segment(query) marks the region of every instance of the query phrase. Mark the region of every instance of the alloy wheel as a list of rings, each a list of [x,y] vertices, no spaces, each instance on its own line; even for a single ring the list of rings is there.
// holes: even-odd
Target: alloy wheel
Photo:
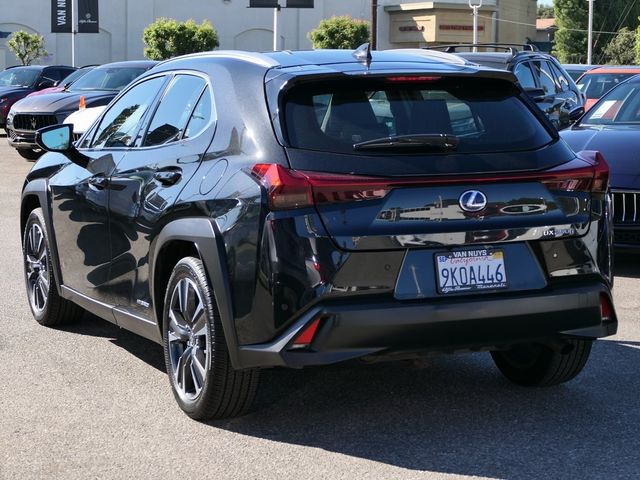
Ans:
[[[167,334],[168,348],[170,359],[171,372],[176,390],[183,401],[193,401],[198,398],[204,387],[210,362],[210,346],[209,329],[205,306],[197,286],[190,278],[183,278],[175,286],[172,292],[168,314],[169,320]]]
[[[28,238],[25,247],[25,261],[27,281],[27,287],[30,304],[34,312],[40,313],[44,311],[47,305],[50,281],[48,256],[44,234],[40,225],[34,223],[29,229]]]

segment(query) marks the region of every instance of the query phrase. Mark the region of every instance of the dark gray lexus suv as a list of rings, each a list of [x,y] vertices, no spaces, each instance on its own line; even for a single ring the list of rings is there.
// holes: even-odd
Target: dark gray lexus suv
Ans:
[[[260,369],[330,364],[351,359],[411,358],[451,352],[490,351],[501,373],[519,385],[546,386],[568,381],[583,369],[594,339],[614,334],[618,325],[611,298],[611,227],[607,165],[598,152],[574,153],[559,137],[555,128],[518,85],[512,73],[470,65],[455,56],[388,52],[313,51],[261,54],[222,51],[180,57],[155,66],[128,86],[75,144],[68,124],[39,129],[36,142],[47,152],[27,175],[22,195],[21,221],[28,300],[37,322],[51,326],[79,319],[85,310],[163,345],[170,384],[180,407],[194,419],[227,417],[246,413],[255,394]]]

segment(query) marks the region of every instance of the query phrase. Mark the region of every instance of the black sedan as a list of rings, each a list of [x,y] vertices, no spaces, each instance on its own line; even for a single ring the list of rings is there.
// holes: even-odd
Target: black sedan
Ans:
[[[7,116],[13,104],[33,92],[52,87],[73,72],[75,68],[67,66],[43,66],[18,66],[8,68],[0,73],[0,128],[5,126]]]
[[[107,105],[123,88],[140,75],[157,63],[152,61],[127,61],[108,64],[97,67],[74,83],[62,92],[29,97],[15,103],[9,112],[6,128],[10,145],[17,149],[18,153],[25,158],[32,160],[38,158],[42,153],[35,144],[35,131],[43,127],[62,123],[68,115],[81,108],[81,101],[85,107],[93,107]]]
[[[605,95],[570,129],[562,131],[561,135],[575,151],[586,150],[599,150],[610,165],[615,246],[620,249],[636,249],[640,247],[640,74],[620,84]]]

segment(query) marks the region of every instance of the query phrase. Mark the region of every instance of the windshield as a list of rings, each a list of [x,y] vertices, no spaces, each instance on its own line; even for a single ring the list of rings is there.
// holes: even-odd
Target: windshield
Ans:
[[[611,91],[598,101],[594,107],[592,107],[580,123],[582,125],[616,125],[620,124],[633,125],[640,125],[640,82],[634,81],[631,83],[625,83]]]
[[[76,81],[85,75],[95,67],[86,67],[81,69],[80,69],[73,72],[62,80],[60,83],[63,85],[67,85],[72,83]]]
[[[27,68],[11,68],[0,73],[0,86],[33,87],[39,75],[39,70]]]
[[[451,143],[456,145],[445,149],[463,153],[502,152],[538,149],[552,141],[551,135],[523,102],[518,98],[519,90],[511,83],[494,79],[425,77],[421,82],[401,76],[375,80],[327,81],[293,87],[285,99],[285,127],[290,147],[327,152],[357,154],[362,148],[362,143],[386,137],[411,136],[408,140],[417,151],[420,143],[429,150]],[[401,148],[408,146],[407,139],[391,143]],[[373,142],[376,148],[383,142]]]
[[[585,74],[578,84],[578,88],[590,99],[597,99],[601,97],[610,90],[628,78],[635,75],[637,73],[605,73],[597,74]]]
[[[96,68],[91,71],[78,80],[69,87],[69,91],[77,92],[80,91],[96,90],[119,91],[137,77],[147,70],[141,67],[129,67],[117,68],[113,68]]]

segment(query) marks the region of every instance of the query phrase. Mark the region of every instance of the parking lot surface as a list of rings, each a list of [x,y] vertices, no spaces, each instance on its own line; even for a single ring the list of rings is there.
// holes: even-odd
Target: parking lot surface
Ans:
[[[614,297],[621,328],[616,336],[596,343],[587,367],[577,379],[559,387],[531,390],[509,384],[494,366],[487,353],[434,358],[428,365],[401,363],[362,365],[357,363],[301,370],[272,370],[264,373],[254,412],[242,418],[205,424],[192,421],[176,406],[165,373],[161,347],[87,313],[81,323],[60,330],[41,327],[33,320],[27,304],[22,273],[18,211],[21,185],[31,165],[16,154],[0,136],[0,436],[0,479],[166,478],[170,477],[232,479],[267,478],[395,479],[486,478],[636,478],[640,469],[640,410],[638,406],[640,387],[640,256],[618,256]]]

